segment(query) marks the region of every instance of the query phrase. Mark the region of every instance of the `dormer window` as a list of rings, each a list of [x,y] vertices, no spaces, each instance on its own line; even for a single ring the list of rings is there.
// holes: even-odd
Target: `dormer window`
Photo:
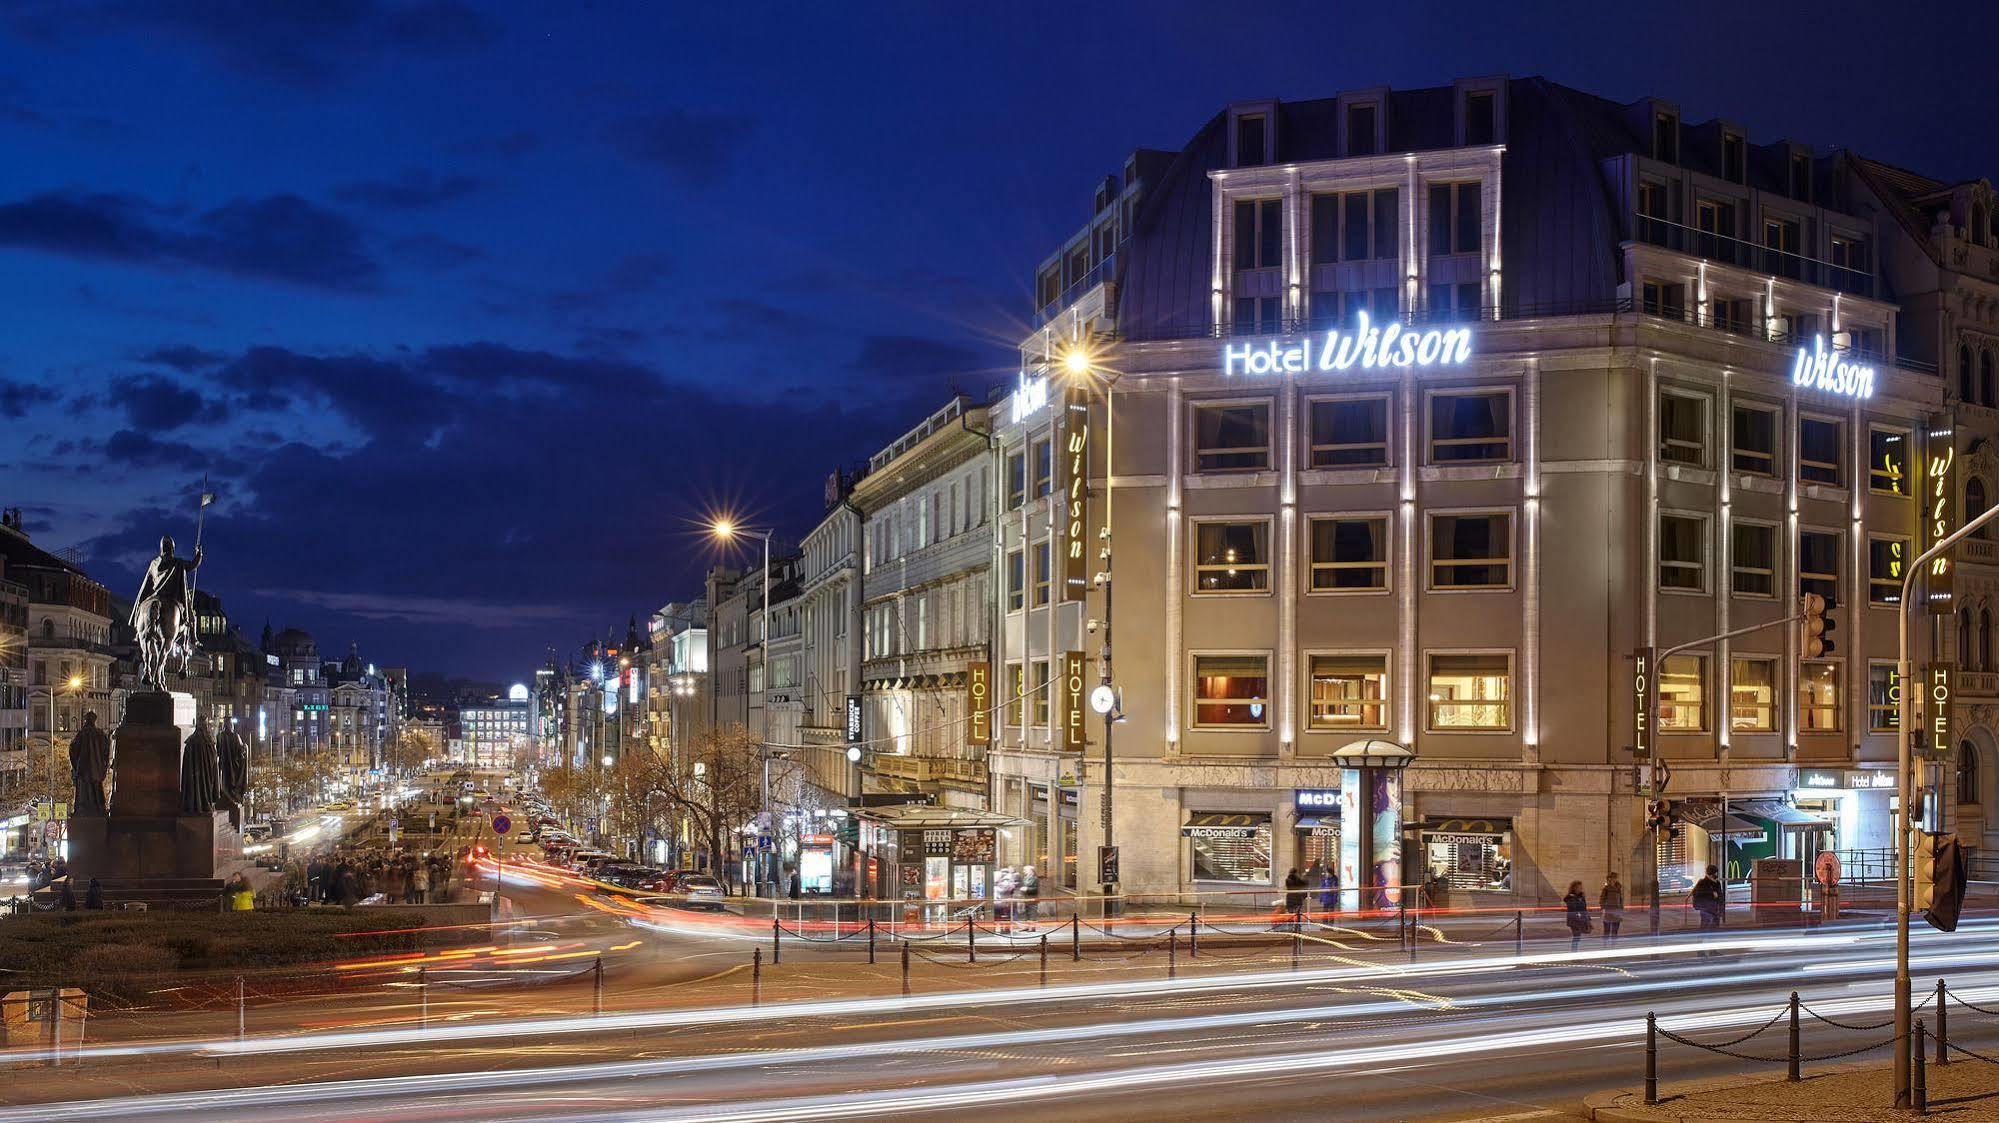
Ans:
[[[1235,118],[1236,140],[1236,153],[1235,166],[1240,167],[1258,166],[1267,162],[1268,118],[1262,114],[1245,114]]]
[[[1489,91],[1470,91],[1465,94],[1463,111],[1464,144],[1469,145],[1489,145],[1497,142],[1497,109],[1495,95]]]
[[[1724,133],[1722,139],[1722,163],[1723,179],[1740,184],[1746,182],[1746,141],[1742,135],[1733,133]]]
[[[1654,113],[1653,148],[1652,154],[1655,159],[1669,163],[1679,163],[1679,121],[1676,114],[1664,112]]]
[[[1370,155],[1379,152],[1378,134],[1379,107],[1373,103],[1349,105],[1346,111],[1346,133],[1347,153],[1348,157]]]
[[[1794,199],[1809,202],[1811,198],[1812,163],[1809,154],[1795,153],[1790,158],[1790,194]]]

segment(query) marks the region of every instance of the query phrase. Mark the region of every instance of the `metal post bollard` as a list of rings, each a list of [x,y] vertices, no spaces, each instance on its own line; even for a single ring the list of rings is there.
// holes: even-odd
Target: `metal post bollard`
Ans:
[[[774,966],[780,962],[780,950],[781,946],[780,939],[781,933],[780,920],[774,917],[772,922],[773,934],[773,949],[772,962]]]
[[[1080,962],[1080,916],[1072,917],[1072,962]]]
[[[976,930],[975,922],[968,918],[966,926],[968,951],[968,963],[975,963],[977,959],[975,934]]]
[[[428,965],[419,968],[420,1014],[420,1030],[427,1030],[428,1022]]]
[[[1927,1105],[1925,1046],[1926,1031],[1924,1020],[1918,1019],[1915,1023],[1913,1048],[1911,1052],[1912,1076],[1912,1096],[1914,1109],[1919,1114],[1926,1113]]]
[[[872,918],[867,921],[868,940],[867,944],[869,965],[876,964],[876,931],[875,922]]]
[[[1947,1024],[1947,993],[1945,979],[1939,978],[1936,985],[1936,1004],[1938,1027],[1936,1032],[1937,1050],[1936,1063],[1940,1065],[1949,1064]]]
[[[1794,991],[1790,994],[1788,1011],[1789,1023],[1789,1038],[1787,1064],[1787,1079],[1792,1083],[1800,1080],[1800,1066],[1801,1060],[1799,1015],[1800,1001],[1798,993]]]
[[[903,996],[907,996],[911,993],[910,982],[910,946],[906,941],[901,944],[901,987]]]
[[[1647,1105],[1656,1105],[1658,1101],[1657,1090],[1657,1061],[1656,1014],[1648,1012],[1646,1019],[1645,1070],[1644,1079],[1644,1100]]]
[[[1516,958],[1524,954],[1524,910],[1516,910],[1515,929]]]
[[[236,979],[236,999],[238,1018],[236,1037],[237,1042],[241,1043],[245,1038],[245,988],[243,976],[238,975]]]
[[[1039,955],[1040,985],[1045,988],[1047,983],[1048,943],[1047,935],[1043,933],[1039,939]]]
[[[760,947],[753,949],[752,980],[752,1006],[760,1004],[762,958]]]
[[[1298,919],[1298,914],[1294,913],[1292,931],[1293,939],[1291,943],[1291,969],[1295,971],[1298,967],[1301,950],[1302,934]]]
[[[1198,958],[1198,932],[1199,924],[1197,912],[1191,912],[1188,919],[1190,935],[1189,940],[1190,958]]]
[[[1169,979],[1175,978],[1177,974],[1177,930],[1169,930],[1168,935],[1169,968],[1168,975]]]
[[[601,954],[595,957],[593,968],[593,1017],[601,1017],[603,1010],[603,964]]]

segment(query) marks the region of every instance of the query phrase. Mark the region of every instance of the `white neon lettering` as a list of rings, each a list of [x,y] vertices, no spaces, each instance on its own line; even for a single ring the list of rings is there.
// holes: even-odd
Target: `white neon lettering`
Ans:
[[[1826,350],[1823,335],[1815,335],[1812,349],[1800,347],[1795,358],[1792,376],[1794,385],[1805,386],[1850,397],[1865,399],[1873,396],[1876,376],[1875,367],[1847,361],[1836,352]]]
[[[1012,423],[1018,423],[1045,407],[1047,403],[1047,381],[1045,377],[1030,379],[1022,371],[1018,376],[1016,392],[1010,398],[1009,413]]]
[[[1294,342],[1270,341],[1224,345],[1223,374],[1230,375],[1302,374],[1340,372],[1358,368],[1363,370],[1458,365],[1468,362],[1472,352],[1470,330],[1462,327],[1445,330],[1412,331],[1393,321],[1379,328],[1371,323],[1367,312],[1361,311],[1352,330],[1329,329],[1322,337],[1310,337]]]

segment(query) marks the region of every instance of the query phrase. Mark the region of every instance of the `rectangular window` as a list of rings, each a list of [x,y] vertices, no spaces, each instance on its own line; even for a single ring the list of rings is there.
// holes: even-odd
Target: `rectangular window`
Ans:
[[[1385,590],[1387,586],[1388,540],[1388,522],[1385,516],[1371,517],[1315,518],[1310,521],[1310,588],[1312,592]]]
[[[1033,725],[1044,726],[1048,723],[1051,703],[1050,695],[1051,691],[1050,663],[1045,660],[1035,660],[1032,665],[1033,669],[1034,687],[1032,714]]]
[[[1511,437],[1512,397],[1510,390],[1437,392],[1429,399],[1430,459],[1433,463],[1454,463],[1504,461],[1512,459]]]
[[[1870,732],[1891,732],[1899,728],[1899,709],[1900,697],[1897,668],[1893,662],[1875,662],[1869,664],[1868,695],[1868,727]]]
[[[1379,467],[1388,465],[1389,403],[1386,396],[1316,400],[1309,403],[1310,444],[1309,465],[1314,468],[1359,467]]]
[[[1492,730],[1501,731],[1511,729],[1511,655],[1504,653],[1488,654],[1431,654],[1428,658],[1428,729],[1433,732]]]
[[[1025,607],[1026,578],[1025,563],[1025,553],[1021,550],[1013,550],[1007,555],[1008,573],[1007,585],[1008,607],[1010,611],[1018,611]]]
[[[1746,142],[1744,137],[1738,134],[1729,133],[1722,136],[1722,161],[1724,178],[1732,182],[1739,183],[1746,183]]]
[[[1429,519],[1431,568],[1431,588],[1436,589],[1502,589],[1510,586],[1511,512],[1432,514]]]
[[[1869,489],[1876,493],[1904,496],[1911,494],[1908,469],[1911,440],[1908,431],[1874,427],[1869,428]]]
[[[1655,159],[1669,163],[1677,163],[1678,157],[1679,123],[1676,115],[1665,113],[1655,113],[1652,154]]]
[[[1007,485],[1008,489],[1007,510],[1019,509],[1025,503],[1027,478],[1026,469],[1026,454],[1022,452],[1009,454],[1007,458]]]
[[[1836,532],[1800,530],[1798,537],[1798,564],[1799,590],[1801,594],[1817,594],[1826,598],[1829,603],[1836,603],[1839,571],[1839,549],[1840,535]]]
[[[1659,408],[1660,454],[1663,460],[1700,467],[1705,464],[1707,399],[1700,396],[1668,392],[1661,394]]]
[[[1026,678],[1023,664],[1016,662],[1007,664],[1006,722],[1010,725],[1017,726],[1021,725],[1026,691]]]
[[[1378,323],[1384,324],[1400,317],[1400,286],[1389,286],[1372,290],[1370,316]]]
[[[1843,486],[1843,467],[1841,450],[1843,423],[1835,420],[1806,417],[1799,417],[1798,447],[1799,478],[1803,481],[1837,486]]]
[[[1270,463],[1270,406],[1266,403],[1246,404],[1197,404],[1194,408],[1194,439],[1197,470],[1205,472],[1259,470],[1268,468]]]
[[[1048,604],[1050,599],[1052,576],[1052,541],[1044,540],[1034,546],[1033,606],[1038,607]]]
[[[1707,656],[1700,654],[1686,653],[1669,657],[1662,666],[1659,681],[1659,726],[1662,732],[1704,732],[1709,730],[1705,686],[1707,670]]]
[[[1334,194],[1316,194],[1311,197],[1310,207],[1312,264],[1336,264],[1340,259],[1340,241],[1342,229],[1340,220],[1342,195]]]
[[[1344,194],[1343,259],[1347,261],[1362,261],[1371,257],[1370,238],[1372,227],[1369,211],[1370,197],[1364,192]]]
[[[1399,256],[1398,240],[1396,236],[1399,223],[1398,189],[1394,188],[1377,189],[1372,193],[1373,213],[1373,248],[1375,258],[1393,260]]]
[[[1052,438],[1045,438],[1034,441],[1032,445],[1033,497],[1047,496],[1053,489],[1054,459]]]
[[[1496,142],[1496,100],[1493,93],[1484,91],[1466,92],[1464,100],[1464,144],[1469,145],[1490,145]]]
[[[1776,660],[1762,657],[1737,657],[1732,659],[1730,694],[1730,728],[1739,732],[1774,732],[1777,694]]]
[[[1659,518],[1658,546],[1659,550],[1659,588],[1697,592],[1705,592],[1706,520],[1698,517],[1663,514]]]
[[[1195,594],[1253,592],[1265,592],[1271,588],[1268,546],[1269,523],[1264,521],[1247,522],[1201,522],[1195,524]]]
[[[1685,307],[1684,286],[1677,283],[1667,283],[1648,280],[1643,283],[1642,297],[1644,313],[1676,320],[1685,320]]]
[[[1739,596],[1770,597],[1775,595],[1776,528],[1770,525],[1735,520],[1731,525],[1731,545],[1732,591]]]
[[[1314,655],[1309,658],[1309,703],[1308,728],[1315,730],[1382,730],[1387,728],[1387,657],[1379,654]]]
[[[1281,264],[1282,220],[1282,199],[1260,199],[1256,200],[1238,200],[1235,205],[1235,235],[1234,258],[1236,270],[1246,270],[1276,267]]]
[[[1894,536],[1871,536],[1868,541],[1869,561],[1869,579],[1868,600],[1871,605],[1892,606],[1900,604],[1902,584],[1908,563],[1912,560],[1908,538]]]
[[[1349,157],[1375,154],[1379,149],[1377,133],[1378,108],[1373,104],[1349,106],[1347,110],[1347,153]]]
[[[1842,728],[1838,665],[1835,661],[1803,661],[1800,665],[1798,710],[1801,733],[1838,733]]]
[[[1429,190],[1429,250],[1432,255],[1478,252],[1481,223],[1481,184],[1477,182],[1450,184],[1431,184]]]
[[[1267,334],[1279,331],[1281,327],[1280,313],[1281,301],[1276,297],[1243,297],[1236,299],[1233,325],[1238,332],[1248,334]]]
[[[1731,445],[1732,463],[1735,470],[1767,476],[1774,475],[1775,449],[1775,435],[1777,428],[1777,414],[1775,410],[1758,406],[1735,404],[1731,410]]]
[[[1267,118],[1260,114],[1239,116],[1236,120],[1236,167],[1253,167],[1265,163],[1267,124]]]
[[[1268,726],[1268,655],[1194,655],[1194,728],[1263,728]]]

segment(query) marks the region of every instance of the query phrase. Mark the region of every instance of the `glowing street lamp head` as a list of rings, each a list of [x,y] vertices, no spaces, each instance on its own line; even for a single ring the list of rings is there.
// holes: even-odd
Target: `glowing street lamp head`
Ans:
[[[68,681],[68,686],[70,690],[79,690],[83,684],[83,678],[79,675],[72,675]]]
[[[1066,372],[1072,376],[1083,376],[1089,373],[1093,365],[1091,356],[1086,348],[1078,345],[1070,347],[1063,355],[1061,362]]]
[[[725,540],[733,539],[738,529],[730,519],[716,519],[711,525],[711,532],[718,538]]]

